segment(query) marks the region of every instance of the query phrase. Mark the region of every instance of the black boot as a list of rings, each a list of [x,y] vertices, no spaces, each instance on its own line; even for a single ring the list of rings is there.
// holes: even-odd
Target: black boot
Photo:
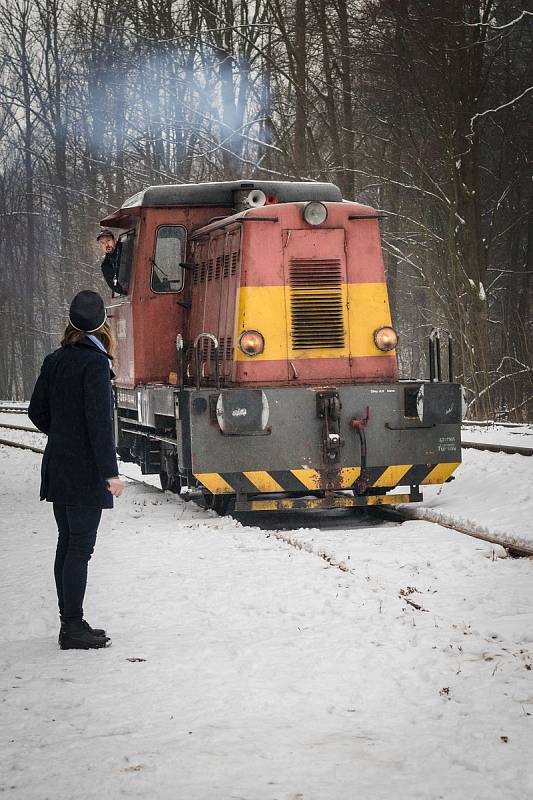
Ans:
[[[93,628],[83,619],[82,623],[86,628],[93,636],[107,638],[105,629]],[[58,643],[61,644],[64,628],[65,623],[61,619],[61,625],[58,637]]]
[[[61,650],[76,649],[96,649],[103,648],[109,645],[110,639],[104,636],[95,636],[91,631],[90,627],[83,621],[79,622],[71,622],[63,623],[61,628],[59,642]]]
[[[96,628],[92,628],[87,621],[83,620],[83,624],[86,628],[93,636],[100,637],[105,637],[107,632],[103,629]]]

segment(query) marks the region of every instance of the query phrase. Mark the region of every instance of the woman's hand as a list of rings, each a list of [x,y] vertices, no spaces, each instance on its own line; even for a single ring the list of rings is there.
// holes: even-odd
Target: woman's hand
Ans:
[[[122,480],[118,477],[107,479],[107,483],[109,490],[114,497],[120,497],[124,489],[124,484]]]

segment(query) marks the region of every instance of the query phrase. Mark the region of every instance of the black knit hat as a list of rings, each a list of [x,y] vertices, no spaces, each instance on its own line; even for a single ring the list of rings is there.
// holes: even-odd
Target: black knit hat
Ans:
[[[100,329],[105,322],[107,317],[104,302],[99,294],[90,290],[83,290],[76,295],[71,303],[69,313],[69,323],[77,330],[88,333],[92,333]]]
[[[96,241],[103,237],[109,237],[115,239],[114,235],[112,231],[108,229],[104,229],[98,233],[96,237]]]

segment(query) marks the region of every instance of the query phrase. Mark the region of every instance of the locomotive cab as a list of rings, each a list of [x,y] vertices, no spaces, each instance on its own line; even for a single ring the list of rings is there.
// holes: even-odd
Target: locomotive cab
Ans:
[[[193,207],[161,205],[173,201],[168,192],[158,192],[158,186],[130,198],[119,211],[103,220],[102,224],[119,230],[118,241],[121,248],[117,281],[127,294],[113,297],[108,309],[117,342],[116,386],[131,388],[146,384],[168,384],[171,372],[175,370],[175,334],[184,329],[186,304],[183,300],[186,272],[187,244],[190,233],[217,214],[227,213],[227,209],[220,206]]]
[[[116,427],[119,456],[139,463],[144,472],[160,472],[163,487],[179,491],[185,486],[221,513],[232,503],[239,510],[318,508],[408,502],[421,499],[420,485],[447,481],[460,462],[461,386],[433,373],[430,381],[400,382],[381,248],[378,214],[370,207],[342,200],[338,188],[328,183],[239,182],[152,187],[133,197],[101,224],[121,230],[119,281],[128,294],[113,298],[108,311],[118,343],[116,390]]]

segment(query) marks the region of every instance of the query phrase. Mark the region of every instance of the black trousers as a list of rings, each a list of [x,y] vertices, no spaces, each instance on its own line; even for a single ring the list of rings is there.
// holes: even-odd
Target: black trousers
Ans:
[[[70,506],[54,503],[53,509],[58,529],[58,538],[54,568],[54,573],[60,614],[63,622],[76,622],[83,620],[83,603],[87,580],[88,563],[93,553],[102,512],[101,508]]]

